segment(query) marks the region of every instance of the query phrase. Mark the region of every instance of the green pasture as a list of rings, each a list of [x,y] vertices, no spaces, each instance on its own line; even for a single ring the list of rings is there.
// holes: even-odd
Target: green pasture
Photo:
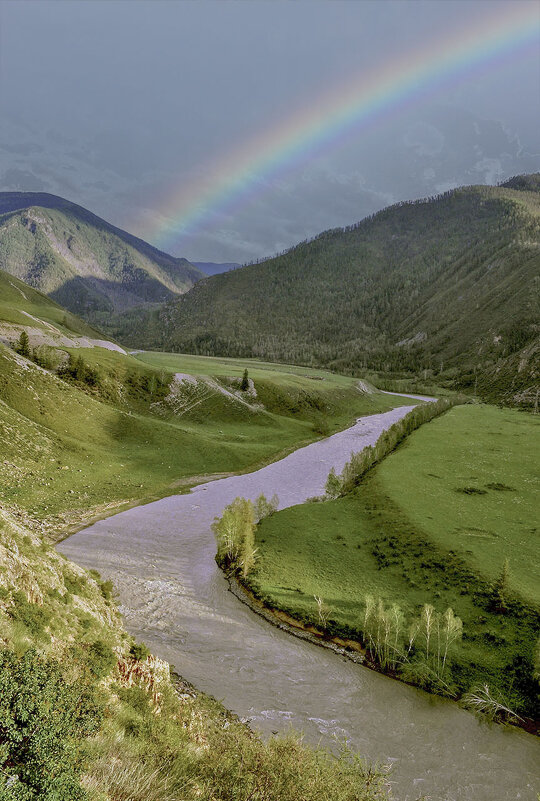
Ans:
[[[258,563],[249,578],[250,586],[265,602],[307,622],[318,622],[316,596],[321,596],[329,610],[330,628],[335,633],[358,636],[367,594],[388,604],[397,603],[411,621],[426,602],[442,613],[450,606],[463,621],[464,633],[451,670],[457,692],[467,691],[474,683],[486,682],[513,700],[516,706],[531,715],[538,714],[533,668],[534,651],[540,632],[537,610],[540,605],[540,583],[538,579],[537,507],[534,502],[535,457],[538,453],[538,420],[526,413],[486,406],[459,406],[421,427],[367,476],[353,493],[334,501],[304,504],[282,511],[260,522],[256,537]],[[506,557],[509,561],[508,609],[504,614],[492,608],[493,583],[500,574]]]
[[[420,529],[438,546],[454,550],[461,555],[477,573],[492,581],[499,573],[505,558],[509,559],[512,588],[520,595],[540,605],[539,516],[539,491],[540,418],[528,413],[485,405],[457,406],[448,414],[419,429],[408,442],[380,466],[378,477],[382,493],[398,506],[414,527]]]
[[[218,377],[241,377],[244,369],[248,368],[250,378],[257,380],[271,379],[283,383],[304,386],[307,381],[324,382],[325,386],[340,387],[350,387],[355,379],[324,370],[306,367],[261,361],[252,359],[200,356],[196,355],[145,351],[139,352],[134,351],[135,357],[144,363],[172,372],[183,372],[195,375],[212,375]]]

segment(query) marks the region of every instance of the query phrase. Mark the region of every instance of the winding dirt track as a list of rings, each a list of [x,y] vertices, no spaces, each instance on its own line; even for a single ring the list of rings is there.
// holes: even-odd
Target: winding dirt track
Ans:
[[[212,520],[234,497],[278,494],[282,509],[321,493],[331,466],[340,471],[352,452],[374,443],[382,431],[412,408],[403,406],[386,413],[360,418],[354,427],[294,452],[282,460],[250,474],[226,478],[198,486],[187,495],[174,496],[118,514],[77,533],[57,546],[67,557],[112,579],[119,593],[127,629],[196,686],[216,697],[266,735],[293,725],[305,732],[306,739],[333,747],[335,736],[348,738],[351,746],[371,760],[392,766],[391,776],[396,800],[411,801],[424,794],[434,801],[534,801],[540,784],[540,741],[521,731],[485,726],[453,703],[429,695],[357,665],[322,648],[294,638],[254,614],[228,591],[228,584],[214,563],[215,543],[210,528]]]

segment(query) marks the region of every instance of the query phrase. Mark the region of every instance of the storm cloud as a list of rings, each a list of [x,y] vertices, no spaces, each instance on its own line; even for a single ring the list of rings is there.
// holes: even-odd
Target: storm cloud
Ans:
[[[276,127],[299,107],[316,106],[319,98],[365,70],[391,63],[397,53],[410,53],[451,26],[466,29],[470,19],[487,18],[509,2],[430,1],[342,2],[210,2],[133,2],[4,0],[0,5],[0,190],[47,190],[74,201],[135,234],[157,230],[159,215],[168,214],[166,198],[233,149],[262,131]],[[217,207],[187,235],[167,239],[167,250],[197,261],[246,261],[274,253],[327,228],[351,223],[395,201],[431,195],[462,184],[497,182],[515,174],[540,170],[540,55],[530,47],[475,73],[366,129],[361,127],[305,157],[277,176],[260,173],[256,192],[232,206]]]

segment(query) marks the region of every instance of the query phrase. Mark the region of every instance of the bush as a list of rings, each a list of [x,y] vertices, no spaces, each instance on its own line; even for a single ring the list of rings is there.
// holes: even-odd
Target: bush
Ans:
[[[111,647],[101,640],[97,640],[88,647],[88,659],[87,663],[88,667],[95,678],[100,679],[109,674],[118,661]]]
[[[20,659],[8,650],[0,650],[0,799],[22,801],[81,801],[87,797],[79,782],[79,776],[84,766],[80,743],[81,739],[95,733],[100,724],[102,711],[90,689],[80,683],[67,681],[57,663],[45,660],[32,651],[27,651]]]
[[[105,581],[97,581],[103,598],[107,601],[111,600],[113,596],[114,589],[112,581],[109,580]]]
[[[142,661],[146,660],[150,653],[149,649],[145,644],[141,643],[133,643],[130,649],[130,654],[134,659],[138,661]]]
[[[215,518],[212,529],[216,536],[218,545],[216,561],[222,568],[242,572],[244,579],[255,564],[255,541],[254,537],[256,516],[254,504],[242,497],[238,497],[225,508],[221,518]]]
[[[12,619],[21,623],[27,628],[30,633],[36,637],[43,637],[44,630],[50,621],[51,617],[50,611],[37,604],[28,602],[27,598],[23,592],[19,590],[13,593],[13,598],[14,606],[7,610]]]
[[[67,591],[72,594],[77,595],[81,595],[83,592],[87,583],[87,579],[83,576],[79,576],[71,574],[64,574],[64,583]]]

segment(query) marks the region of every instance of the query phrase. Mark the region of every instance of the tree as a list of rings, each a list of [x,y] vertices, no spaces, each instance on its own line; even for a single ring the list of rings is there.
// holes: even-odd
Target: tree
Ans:
[[[314,598],[317,604],[318,620],[320,626],[324,629],[326,628],[330,611],[329,607],[326,605],[321,596],[313,595]]]
[[[507,612],[507,601],[509,590],[509,562],[508,558],[505,558],[501,571],[497,579],[493,584],[492,605],[495,611],[502,612]]]
[[[337,499],[342,493],[342,483],[341,478],[336,475],[335,467],[332,467],[328,476],[325,486],[325,490],[326,496],[330,499]]]
[[[241,391],[247,391],[249,388],[248,370],[246,368],[243,373],[243,377],[242,378],[240,387]]]
[[[31,354],[28,334],[24,329],[20,335],[18,342],[15,349],[22,356],[26,358],[30,358]]]
[[[212,525],[212,529],[216,536],[218,546],[216,560],[221,567],[232,569],[236,571],[242,571],[243,576],[246,577],[255,564],[256,553],[255,542],[255,510],[252,501],[238,496],[234,501],[225,508],[221,517],[216,519]]]
[[[270,516],[276,512],[279,504],[279,499],[276,493],[268,500],[265,495],[261,493],[256,500],[254,506],[256,522],[259,522],[266,517]]]

